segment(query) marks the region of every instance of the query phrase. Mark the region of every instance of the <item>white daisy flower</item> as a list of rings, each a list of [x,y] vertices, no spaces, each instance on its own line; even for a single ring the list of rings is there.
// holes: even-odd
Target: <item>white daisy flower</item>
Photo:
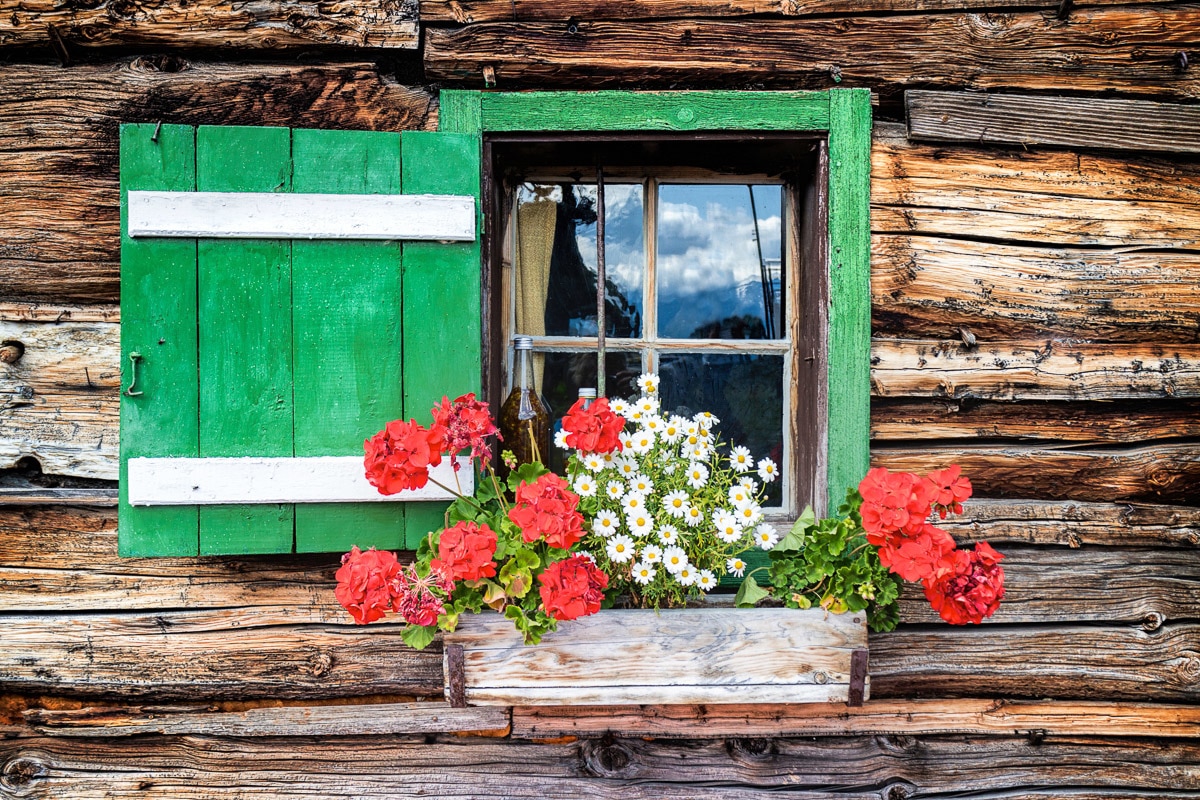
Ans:
[[[749,490],[739,484],[731,487],[728,496],[728,500],[736,509],[748,503],[753,502],[753,498]]]
[[[610,401],[609,408],[615,413],[622,416],[627,416],[631,409],[630,405],[627,401],[618,398]]]
[[[627,416],[630,421],[636,423],[641,424],[648,415],[638,407],[634,405]]]
[[[631,492],[626,495],[622,501],[622,507],[627,516],[637,513],[644,513],[646,510],[645,496],[635,492]]]
[[[750,475],[744,475],[739,479],[738,484],[747,490],[752,495],[758,491],[758,484]]]
[[[747,565],[742,559],[735,557],[728,559],[726,563],[727,573],[736,577],[743,577]]]
[[[630,457],[623,457],[617,461],[616,466],[618,473],[624,478],[629,479],[640,472],[640,467],[637,461]]]
[[[660,381],[658,375],[653,373],[644,373],[638,377],[637,384],[643,395],[656,395],[659,389]]]
[[[774,481],[778,475],[778,467],[770,458],[764,458],[758,462],[757,466],[759,475],[763,481],[769,483]]]
[[[633,558],[634,552],[634,544],[632,539],[625,535],[618,535],[610,539],[606,548],[606,552],[612,562],[619,563],[624,563],[629,561]]]
[[[701,489],[707,484],[709,476],[709,470],[703,463],[692,463],[688,465],[687,476],[688,483],[692,488]]]
[[[632,572],[632,577],[634,581],[640,585],[648,585],[655,577],[657,573],[656,569],[652,564],[644,562],[640,562],[634,565]]]
[[[653,491],[653,483],[650,478],[643,474],[638,474],[631,478],[628,485],[631,491],[644,495],[648,494]]]
[[[642,426],[648,431],[656,435],[661,433],[666,426],[665,421],[660,417],[656,415],[652,415],[645,417],[642,421]]]
[[[689,504],[685,511],[683,519],[689,527],[695,527],[703,523],[704,516],[701,510],[697,507]]]
[[[683,420],[683,432],[685,436],[699,438],[701,431],[699,423],[694,420]]]
[[[652,517],[647,513],[643,512],[627,515],[626,521],[633,536],[640,539],[649,535],[653,531],[654,521]]]
[[[584,550],[579,550],[574,552],[574,555],[582,556],[596,564],[596,560],[594,556],[591,552]]]
[[[636,454],[644,454],[650,451],[654,444],[655,440],[654,434],[648,430],[643,429],[632,435],[627,446],[630,451]]]
[[[684,564],[675,574],[676,580],[683,586],[690,586],[696,584],[698,577],[698,572],[691,564]]]
[[[596,472],[601,471],[604,467],[604,463],[602,458],[595,454],[589,454],[583,458],[583,464],[586,469],[592,472]]]
[[[567,444],[566,439],[569,433],[566,429],[560,429],[555,433],[554,444],[561,449],[566,450],[571,449],[569,445]]]
[[[730,465],[735,471],[740,473],[747,472],[753,469],[755,465],[753,458],[749,449],[743,446],[737,446],[732,449],[729,458]]]
[[[598,488],[596,482],[591,476],[585,475],[578,477],[573,485],[573,491],[581,497],[590,497],[595,496]]]
[[[602,461],[603,469],[609,469],[614,467],[618,457],[615,453],[615,451],[611,451],[600,455]]]
[[[705,439],[697,433],[685,433],[682,443],[683,450],[686,451],[693,447],[705,445]]]
[[[709,430],[720,422],[718,418],[710,412],[703,411],[696,414],[693,418],[703,430]]]
[[[737,509],[735,515],[741,524],[746,527],[753,527],[763,516],[761,507],[756,503],[752,502]]]
[[[774,527],[765,523],[758,526],[754,533],[755,541],[762,550],[770,550],[778,543],[779,539],[778,535]]]
[[[646,545],[641,552],[641,562],[647,564],[661,563],[662,559],[662,549],[655,545]]]
[[[606,495],[611,499],[616,500],[620,499],[624,496],[626,489],[625,484],[621,481],[614,480],[607,483],[605,490]]]
[[[636,405],[637,409],[645,415],[650,415],[657,414],[660,408],[660,402],[657,398],[649,396],[643,396],[637,401]]]
[[[596,514],[592,527],[593,533],[604,538],[607,538],[615,534],[620,528],[620,520],[617,514],[610,510],[602,510]]]
[[[677,416],[673,416],[664,423],[661,435],[661,438],[668,443],[673,444],[677,442],[684,434],[683,428],[684,420]]]
[[[705,444],[701,443],[688,449],[682,456],[691,461],[703,461],[707,460],[711,452],[709,447]]]
[[[713,572],[709,570],[700,570],[697,576],[696,583],[703,592],[708,592],[716,588],[718,584],[717,580]]]
[[[725,510],[718,510],[713,516],[713,521],[716,527],[716,535],[722,542],[729,543],[733,543],[739,540],[742,536],[744,531],[742,527],[734,516]]]
[[[618,435],[618,439],[622,447],[622,451],[628,450],[630,442],[632,436],[632,432],[627,430],[622,430]]]
[[[683,518],[688,507],[688,496],[686,492],[682,490],[678,490],[670,493],[663,497],[662,504],[664,510],[670,515],[677,518]]]
[[[663,544],[668,546],[677,545],[680,535],[677,528],[672,525],[668,524],[660,526],[658,533],[658,539]]]
[[[675,546],[665,548],[662,555],[662,563],[665,569],[673,575],[677,575],[680,570],[689,566],[688,558],[686,553],[682,548]]]

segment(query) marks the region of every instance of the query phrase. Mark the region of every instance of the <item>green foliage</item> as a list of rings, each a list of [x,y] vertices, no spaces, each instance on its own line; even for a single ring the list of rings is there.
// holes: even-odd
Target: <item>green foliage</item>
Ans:
[[[434,625],[428,626],[421,626],[410,624],[404,627],[401,632],[401,637],[406,644],[411,647],[418,650],[425,649],[434,639],[439,626]]]

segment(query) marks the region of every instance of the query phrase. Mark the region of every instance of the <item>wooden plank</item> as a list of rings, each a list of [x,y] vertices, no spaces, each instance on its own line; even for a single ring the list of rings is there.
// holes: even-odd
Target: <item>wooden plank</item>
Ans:
[[[150,456],[199,456],[197,325],[197,247],[195,242],[144,242],[131,240],[127,231],[127,195],[130,190],[152,189],[191,190],[196,186],[196,146],[194,129],[184,126],[153,126],[145,124],[122,126],[120,151],[121,179],[121,255],[123,276],[121,298],[125,313],[120,329],[121,354],[118,368],[107,373],[120,381],[123,368],[129,370],[120,399],[120,489],[123,495],[128,488],[127,465],[130,458]],[[123,496],[119,504],[121,529],[120,554],[130,556],[190,555],[198,553],[198,515],[195,509],[133,509]],[[131,392],[136,373],[138,386],[135,394]]]
[[[431,734],[445,733],[502,736],[510,731],[509,709],[493,708],[455,709],[441,702],[418,703],[376,703],[337,705],[265,707],[234,711],[172,706],[133,707],[91,707],[73,710],[31,709],[23,713],[24,719],[35,731],[46,736],[98,738],[137,736],[149,734],[167,735],[272,736],[361,736]]]
[[[875,232],[977,239],[983,229],[991,240],[1045,245],[1056,248],[1081,246],[1125,248],[1196,249],[1200,243],[1200,164],[1186,160],[1089,153],[909,143],[904,125],[879,124],[875,127],[872,154],[872,227]]]
[[[1037,731],[1046,736],[1147,736],[1181,738],[1200,737],[1200,708],[1190,705],[1113,703],[1102,701],[1028,701],[942,698],[931,700],[875,700],[860,708],[849,708],[842,704],[684,706],[588,707],[523,706],[512,709],[512,737],[520,739],[549,739],[568,736],[591,737],[609,735],[662,738],[832,736],[899,734],[918,736],[957,734],[1021,735]]]
[[[362,452],[363,442],[391,420],[403,418],[401,308],[401,244],[394,242],[294,242],[292,246],[292,288],[295,414],[294,448],[297,456],[328,456]],[[367,193],[398,194],[401,190],[401,142],[399,133],[293,130],[293,189],[303,192]],[[296,509],[296,552],[347,551],[353,545],[396,549],[404,546],[404,509],[401,505],[303,505]]]
[[[1200,255],[1193,252],[1172,253],[1020,246],[939,237],[877,234],[872,239],[872,328],[876,336],[907,338],[958,337],[963,327],[980,339],[1042,338],[1053,335],[1095,341],[1154,342],[1197,342],[1200,332]]]
[[[404,345],[402,366],[405,414],[425,424],[429,419],[427,410],[446,396],[452,398],[467,392],[479,393],[482,379],[481,278],[480,241],[447,244],[407,243],[403,251],[403,300],[401,313]],[[478,133],[408,132],[402,133],[402,183],[407,193],[445,193],[475,197],[480,216],[481,139]],[[406,547],[414,548],[426,533],[444,525],[444,508],[433,504],[406,509]]]
[[[1071,13],[1069,25],[1034,10],[991,16],[966,13],[917,14],[854,18],[718,20],[580,21],[572,32],[555,23],[495,22],[456,28],[431,27],[426,31],[424,51],[425,74],[434,81],[478,80],[484,66],[492,66],[499,87],[515,84],[549,86],[577,85],[581,79],[595,89],[618,84],[635,73],[644,84],[657,86],[725,80],[735,74],[741,82],[781,88],[825,88],[837,83],[891,92],[919,83],[932,88],[1058,91],[1065,85],[1076,91],[1117,91],[1137,95],[1189,100],[1198,93],[1195,72],[1176,70],[1176,53],[1193,47],[1200,6],[1182,4],[1081,9]]]
[[[1200,751],[1195,742],[1179,739],[1150,743],[1138,737],[965,736],[860,736],[677,741],[616,738],[559,742],[526,742],[494,739],[436,740],[397,737],[333,738],[323,742],[284,738],[130,737],[107,741],[41,737],[0,742],[0,757],[6,765],[5,785],[18,794],[77,800],[159,794],[189,800],[232,794],[245,798],[355,797],[374,798],[433,796],[455,800],[484,796],[578,798],[605,800],[769,800],[783,793],[798,800],[878,800],[882,798],[951,796],[966,785],[974,795],[991,799],[1043,798],[1195,797],[1190,787],[1200,780]]]
[[[0,505],[35,506],[46,505],[118,507],[119,502],[119,493],[117,488],[48,488],[32,487],[0,488]]]
[[[904,96],[910,138],[920,141],[962,142],[974,144],[1007,144],[1025,147],[1050,146],[1187,153],[1200,153],[1200,109],[1191,106],[1122,99],[1051,97],[908,90]]]
[[[298,193],[288,194],[241,192],[137,192],[130,195],[130,233],[132,237],[276,239],[309,239],[472,241],[475,237],[475,198],[443,195],[351,194]]]
[[[0,341],[20,342],[24,351],[20,359],[11,364],[0,362],[0,468],[14,467],[21,458],[35,458],[45,474],[107,479],[118,478],[118,445],[116,433],[121,379],[119,332],[116,324],[101,322],[10,321],[0,318]],[[135,314],[130,329],[140,324]]]
[[[419,129],[435,125],[436,101],[426,89],[402,85],[374,64],[325,62],[222,64],[158,55],[75,64],[67,71],[56,65],[21,63],[0,65],[0,82],[5,88],[5,102],[0,108],[0,156],[6,168],[0,199],[5,219],[0,261],[6,297],[89,303],[117,303],[119,291],[118,124],[125,122],[197,124],[246,124],[386,130]]]
[[[960,541],[981,541],[1057,545],[1077,548],[1082,546],[1193,547],[1200,546],[1200,508],[1164,505],[1097,503],[1069,501],[1003,500],[972,499],[966,507],[964,515],[950,518],[939,523]]]
[[[199,247],[200,457],[289,457],[293,455],[292,326],[290,242],[264,240],[200,240]],[[289,191],[292,171],[290,131],[284,128],[202,127],[197,130],[197,191]],[[294,515],[290,505],[206,507],[200,510],[200,554],[292,552]]]
[[[382,48],[418,48],[417,0],[379,1],[347,6],[315,6],[291,0],[230,5],[216,2],[191,3],[184,0],[135,9],[77,6],[65,7],[46,0],[35,0],[16,6],[0,20],[0,45],[46,48],[56,40],[71,48],[134,47],[240,48],[270,50],[321,47]],[[204,25],[196,25],[196,19],[204,19]]]
[[[429,467],[430,483],[419,489],[408,489],[393,495],[383,495],[366,480],[362,456],[318,456],[274,458],[141,458],[129,460],[129,504],[139,506],[306,503],[376,503],[410,501],[451,501],[456,495],[445,487],[454,487],[467,494],[473,493],[474,479],[470,459],[464,456],[457,459],[461,473],[456,475],[453,462],[446,460],[436,467]]]
[[[893,398],[875,398],[872,403],[871,437],[874,442],[889,442],[980,439],[1104,444],[1121,443],[1143,443],[1161,439],[1200,437],[1200,401],[1172,399],[1156,400],[1009,403],[984,401]]]
[[[952,463],[960,465],[971,480],[978,496],[998,498],[1008,497],[1105,502],[1131,501],[1200,505],[1200,452],[1192,443],[1163,443],[1122,450],[1054,449],[1031,446],[960,446],[875,448],[871,455],[872,465],[891,469],[924,473]]]
[[[771,702],[845,702],[848,698],[852,651],[866,647],[866,622],[862,614],[831,615],[822,610],[762,609],[747,610],[700,608],[658,612],[651,610],[612,610],[577,620],[544,637],[538,647],[527,647],[509,620],[495,614],[463,618],[456,631],[445,635],[446,644],[462,646],[465,671],[465,699],[473,705],[504,705],[533,701],[548,704],[625,704],[651,702],[688,703]],[[604,653],[622,652],[620,660],[606,660]]]
[[[1200,346],[1193,344],[1091,344],[1057,340],[980,342],[973,348],[960,342],[875,339],[871,347],[871,393],[878,397],[904,397],[969,398],[989,400],[1086,400],[1170,398],[1200,397]]]
[[[95,323],[114,323],[120,321],[120,305],[78,305],[48,304],[36,302],[0,301],[0,321],[11,322],[41,322],[68,323],[72,322]]]

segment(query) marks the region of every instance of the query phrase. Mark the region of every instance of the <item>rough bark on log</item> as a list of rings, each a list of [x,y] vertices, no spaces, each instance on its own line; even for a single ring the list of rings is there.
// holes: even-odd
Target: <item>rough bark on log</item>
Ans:
[[[843,704],[595,707],[528,706],[512,708],[512,732],[513,738],[544,739],[568,736],[593,737],[608,735],[663,738],[727,737],[845,736],[869,734],[901,734],[917,736],[940,734],[1023,734],[1037,730],[1046,736],[1075,735],[1182,737],[1200,737],[1200,707],[1188,705],[1147,704],[1115,704],[1103,702],[1021,702],[974,699],[939,699],[935,700],[874,700],[857,709]]]
[[[374,64],[251,65],[196,63],[172,56],[152,56],[64,69],[41,65],[1,65],[0,77],[7,99],[0,107],[0,160],[6,173],[0,189],[0,215],[4,220],[4,236],[0,244],[0,273],[5,274],[4,297],[60,302],[111,303],[119,300],[118,124],[122,122],[259,125],[386,130],[435,128],[434,98],[424,89],[401,86],[382,74]]]
[[[1015,96],[1011,95],[911,90],[906,92],[905,101],[910,138],[920,141],[962,142],[976,144],[1002,144],[1032,147],[1043,145],[1083,148],[1200,153],[1200,108],[1144,101],[1084,98]]]
[[[1056,545],[1078,548],[1085,545],[1194,548],[1200,545],[1200,508],[1160,505],[1093,503],[1070,501],[1001,500],[972,499],[965,506],[963,515],[948,518],[939,524],[962,542],[1023,543],[1041,545]]]
[[[417,0],[385,0],[348,4],[315,4],[291,0],[255,0],[243,3],[193,2],[182,1],[152,4],[126,4],[110,0],[62,3],[49,0],[24,0],[0,5],[0,47],[46,47],[56,40],[67,49],[122,46],[137,47],[231,48],[273,50],[320,47],[381,48],[418,48]]]
[[[1200,449],[1193,443],[1168,443],[1116,451],[983,446],[951,447],[876,448],[871,453],[871,465],[902,471],[925,473],[952,463],[960,465],[981,497],[1001,498],[1005,497],[1102,502],[1120,501],[1173,503],[1200,506]]]
[[[1200,83],[1192,70],[1177,69],[1177,53],[1194,48],[1200,6],[1180,5],[1089,9],[1073,12],[1068,23],[1037,11],[992,15],[961,13],[810,19],[719,21],[581,22],[572,31],[554,23],[486,23],[458,29],[428,28],[425,33],[424,59],[427,75],[436,80],[478,83],[483,67],[492,66],[500,89],[514,86],[613,86],[637,74],[640,82],[674,86],[733,81],[791,88],[867,86],[879,91],[893,91],[917,83],[931,88],[1054,91],[1065,85],[1076,91],[1119,91],[1137,95],[1190,99],[1200,94]]]
[[[909,142],[903,125],[879,123],[874,128],[872,151],[872,229],[877,233],[915,234],[1040,244],[1052,247],[1095,246],[1194,249],[1200,248],[1200,162],[1121,155],[919,144]]]
[[[890,442],[947,440],[1015,440],[1103,444],[1126,443],[1144,443],[1159,439],[1200,438],[1200,400],[1154,400],[1010,403],[963,400],[912,400],[904,398],[875,398],[871,405],[871,437],[874,442]]]
[[[486,739],[437,740],[428,743],[392,738],[310,740],[189,737],[134,737],[108,741],[35,739],[0,742],[0,763],[5,764],[4,787],[15,794],[76,800],[154,795],[182,800],[204,800],[233,791],[240,797],[291,800],[315,797],[436,797],[440,798],[529,797],[635,800],[650,798],[714,800],[769,800],[782,792],[799,800],[927,797],[965,792],[990,798],[1107,797],[1152,791],[1155,797],[1195,796],[1182,788],[1200,783],[1200,746],[1191,741],[1107,737],[973,736],[928,736],[739,739],[699,741],[613,739],[542,743]]]
[[[871,349],[871,393],[878,397],[927,397],[992,400],[1103,400],[1135,398],[1188,398],[1200,396],[1200,344],[1099,344],[1058,341],[981,341],[969,346],[960,341],[902,340],[873,338]]]
[[[980,339],[1011,339],[1062,336],[1099,342],[1200,342],[1200,253],[1154,253],[1017,246],[937,237],[876,234],[872,239],[871,297],[873,334],[911,339],[957,337],[963,327]]]

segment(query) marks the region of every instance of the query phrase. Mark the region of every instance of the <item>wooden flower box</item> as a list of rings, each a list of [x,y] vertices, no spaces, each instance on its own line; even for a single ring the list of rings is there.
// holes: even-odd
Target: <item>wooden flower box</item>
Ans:
[[[707,704],[842,702],[859,705],[868,697],[866,620],[864,613],[831,614],[822,610],[701,608],[664,611],[642,610],[611,610],[564,624],[536,646],[525,646],[509,620],[494,614],[463,616],[457,630],[445,635],[444,662],[447,698],[452,705],[540,705]]]

